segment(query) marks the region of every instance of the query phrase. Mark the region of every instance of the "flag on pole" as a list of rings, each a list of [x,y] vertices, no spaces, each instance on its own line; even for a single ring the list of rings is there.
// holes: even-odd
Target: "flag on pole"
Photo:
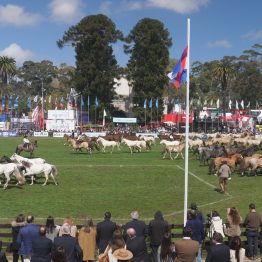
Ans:
[[[249,108],[250,106],[250,100],[246,107]]]
[[[235,106],[237,110],[239,109],[238,102],[236,99],[236,106]]]
[[[33,111],[32,114],[32,120],[35,124],[39,122],[38,119],[39,121],[39,106],[37,105]]]
[[[13,101],[12,94],[9,98],[9,100],[8,107],[11,108],[12,108],[12,99]]]
[[[95,106],[98,107],[99,105],[99,103],[96,95],[95,100]]]
[[[33,100],[36,104],[38,100],[38,95],[36,95]]]
[[[260,107],[259,106],[259,104],[257,100],[256,102],[256,108]]]
[[[210,106],[213,106],[213,99],[211,99],[210,104]]]
[[[31,108],[31,97],[29,96],[27,100],[27,106],[30,110]]]
[[[159,105],[158,104],[158,98],[156,98],[155,105],[157,109]]]
[[[104,108],[103,115],[103,121],[102,125],[105,126],[105,116],[107,116],[105,109]]]
[[[88,94],[88,98],[87,102],[88,108],[90,105],[90,99]]]
[[[144,109],[148,108],[147,107],[147,99],[145,99],[144,102]]]
[[[220,100],[218,98],[216,104],[218,105],[216,105],[218,109],[220,106]]]
[[[105,109],[104,108],[103,115],[104,117],[107,116]]]
[[[51,95],[49,97],[48,103],[51,104],[52,100]]]
[[[187,61],[188,51],[188,47],[187,45],[183,52],[181,57],[177,64],[173,69],[172,72],[169,73],[168,76],[172,82],[173,81],[174,81],[174,85],[176,89],[178,89],[182,81],[186,81],[187,73],[187,67],[188,69]]]
[[[81,97],[81,106],[84,107],[84,103],[85,105],[82,95]]]
[[[204,106],[208,105],[207,104],[207,100],[204,101]]]
[[[152,97],[151,100],[149,102],[149,108],[152,108]]]
[[[233,108],[232,107],[232,102],[233,101],[229,100],[229,109]]]
[[[241,104],[242,109],[244,109],[244,101],[242,99]]]
[[[19,100],[19,96],[18,95],[15,99],[14,104],[14,109],[18,109]]]
[[[56,96],[55,101],[55,109],[58,109],[58,100]],[[68,107],[68,109],[69,109],[69,108]]]

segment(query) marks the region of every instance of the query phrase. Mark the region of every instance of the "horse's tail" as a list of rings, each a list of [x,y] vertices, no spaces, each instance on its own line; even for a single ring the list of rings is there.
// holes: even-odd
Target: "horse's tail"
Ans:
[[[55,165],[52,165],[52,173],[54,176],[55,177],[59,176],[58,175],[58,171]]]
[[[16,178],[19,183],[19,184],[23,184],[25,183],[25,179],[23,175],[21,173],[16,165],[14,167],[13,173],[12,173]]]
[[[213,158],[210,159],[209,168],[209,173],[207,174],[211,175],[213,170],[215,169],[215,162]]]

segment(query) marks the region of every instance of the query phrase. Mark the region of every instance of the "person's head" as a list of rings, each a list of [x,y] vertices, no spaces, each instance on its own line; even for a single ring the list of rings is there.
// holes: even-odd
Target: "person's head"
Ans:
[[[250,203],[249,206],[250,211],[251,210],[255,210],[255,208],[256,208],[254,203]]]
[[[84,223],[84,231],[86,232],[90,232],[91,229],[89,228],[93,227],[94,223],[93,225],[93,221],[91,217],[86,217]]]
[[[19,214],[16,218],[16,222],[18,223],[22,223],[25,222],[25,216],[23,214]]]
[[[33,223],[34,221],[34,216],[32,215],[28,215],[26,220],[28,224],[29,223]]]
[[[236,208],[235,207],[231,207],[229,210],[228,215],[231,217],[232,221],[233,224],[236,225],[240,224],[240,216]]]
[[[64,235],[70,235],[70,225],[68,223],[64,223],[61,227],[61,234]]]
[[[46,234],[46,227],[43,225],[42,224],[39,228],[40,237],[41,236],[45,236]]]
[[[74,223],[71,217],[66,217],[63,222],[64,225],[66,223],[69,224],[71,227]]]
[[[190,207],[192,211],[193,210],[197,210],[198,208],[197,209],[197,204],[194,202],[192,202]]]
[[[138,211],[134,210],[136,211],[132,211],[130,215],[131,215],[131,218],[137,220],[139,218],[139,214]]]
[[[213,234],[212,239],[213,242],[218,243],[223,243],[223,236],[221,235],[222,234],[215,231]]]
[[[190,237],[190,239],[192,235],[192,231],[191,227],[184,227],[183,230],[183,237]]]
[[[155,211],[154,218],[156,220],[164,220],[163,216],[161,211],[157,211],[156,213]]]
[[[104,215],[104,218],[107,219],[111,219],[111,212],[110,211],[106,211]]]
[[[230,248],[230,249],[234,250],[238,250],[240,249],[242,244],[241,240],[239,236],[236,236],[232,238],[229,246]]]
[[[58,246],[55,250],[52,256],[52,261],[57,262],[65,262],[67,261],[66,252],[63,246]]]
[[[212,210],[212,217],[219,217],[219,213],[215,210]]]
[[[197,211],[192,209],[191,211],[190,209],[189,215],[189,219],[196,219],[197,215]]]
[[[54,228],[55,226],[54,222],[54,218],[52,216],[48,216],[46,222],[46,227],[49,228]]]
[[[112,252],[113,252],[117,249],[121,248],[125,246],[125,242],[123,238],[122,233],[120,229],[116,229],[113,233],[111,243]]]
[[[136,236],[136,232],[134,228],[131,228],[127,229],[127,235],[131,238],[135,237]]]
[[[223,159],[222,164],[227,164],[227,162],[228,161],[224,160]]]

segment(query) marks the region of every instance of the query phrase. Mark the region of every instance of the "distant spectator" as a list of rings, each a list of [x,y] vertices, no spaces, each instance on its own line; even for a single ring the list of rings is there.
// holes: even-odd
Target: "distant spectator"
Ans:
[[[145,238],[147,234],[147,227],[144,221],[140,220],[139,219],[139,215],[138,211],[132,211],[130,215],[131,215],[132,220],[125,225],[124,230],[124,237],[126,241],[128,236],[127,231],[130,227],[131,228],[135,229],[137,238],[139,236],[143,236]]]
[[[248,250],[247,254],[250,259],[255,259],[256,255],[257,257],[258,249],[258,243],[259,233],[261,225],[261,216],[260,214],[256,212],[256,208],[254,203],[251,203],[249,206],[249,212],[246,217],[243,224],[246,228],[246,233],[248,245]]]
[[[50,239],[53,243],[55,237],[57,237],[59,232],[60,226],[55,224],[54,219],[52,216],[48,216],[46,222],[46,237]]]
[[[96,229],[91,218],[89,217],[88,216],[85,220],[84,225],[80,230],[79,232],[78,241],[80,246],[83,251],[83,261],[94,261],[95,259],[96,239]]]
[[[218,171],[219,180],[220,192],[223,193],[227,193],[227,189],[228,179],[229,179],[231,174],[231,170],[227,163],[228,162],[224,160],[223,162],[222,160],[222,164],[219,170]]]
[[[72,237],[76,237],[77,233],[77,228],[75,224],[74,226],[74,223],[72,219],[73,218],[67,217],[66,217],[63,222],[63,224],[68,224],[70,227],[70,234]],[[60,229],[59,232],[59,236],[62,236],[62,233]]]
[[[201,255],[202,247],[202,243],[205,237],[204,225],[197,217],[197,211],[192,209],[190,212],[188,220],[185,226],[191,228],[192,232],[192,234],[191,239],[196,241],[199,243],[199,247],[198,254],[196,261],[199,262],[203,261],[202,260],[202,253]]]
[[[40,237],[33,239],[32,244],[32,251],[31,262],[51,262],[51,256],[52,244],[52,240],[51,240],[45,236],[46,234],[46,227],[44,226],[40,226],[39,231],[39,233]]]
[[[53,262],[68,262],[66,255],[66,254],[65,250],[63,246],[57,246],[53,252],[52,257],[51,257]]]
[[[24,262],[29,262],[31,258],[32,250],[32,240],[39,237],[39,226],[35,224],[33,224],[34,220],[34,216],[30,215],[28,215],[26,220],[27,224],[22,228],[20,230],[18,234],[17,241],[18,245],[20,246],[19,251],[18,253],[23,256],[23,258]]]
[[[127,236],[126,248],[131,251],[133,255],[132,262],[139,262],[143,261],[146,262],[150,262],[150,260],[149,256],[147,252],[147,248],[144,236],[137,236],[134,228],[128,228],[127,231]]]
[[[245,258],[245,250],[246,249],[242,248],[241,240],[239,236],[234,236],[231,240],[229,247],[230,247],[230,262],[244,262]]]
[[[174,244],[172,243],[171,238],[171,234],[172,233],[169,232],[165,233],[162,239],[160,246],[158,247],[157,254],[157,262],[173,262],[175,254]]]
[[[25,216],[23,214],[19,214],[14,221],[11,222],[12,232],[12,246],[13,258],[13,262],[18,262],[19,258],[18,249],[19,251],[19,246],[17,242],[17,237],[19,232],[21,228],[25,226]]]
[[[52,251],[52,258],[60,245],[61,246],[64,247],[67,259],[67,261],[72,262],[78,262],[82,261],[83,255],[83,253],[81,247],[80,247],[76,238],[71,236],[70,233],[71,226],[67,223],[63,224],[61,227],[60,233],[61,231],[61,236],[56,237],[54,240]]]
[[[104,253],[105,250],[108,244],[112,237],[113,233],[116,229],[116,223],[115,223],[110,220],[111,218],[111,213],[108,211],[106,211],[104,217],[104,221],[98,223],[97,226],[97,234],[96,239],[97,245],[99,249],[99,254]]]
[[[225,234],[228,236],[229,244],[231,240],[231,238],[236,236],[240,236],[241,234],[240,224],[242,219],[241,218],[236,208],[234,207],[232,207],[227,209],[227,215],[226,226],[224,229]]]
[[[205,219],[202,213],[198,208],[197,204],[194,202],[192,202],[190,206],[190,210],[188,211],[188,215],[189,215],[191,210],[195,210],[196,211],[196,215],[197,219],[199,219],[204,225],[205,223]]]
[[[213,232],[217,232],[221,234],[223,238],[225,236],[223,230],[223,222],[217,211],[213,210],[211,213],[210,224],[208,236],[211,238],[212,238],[213,234],[215,233]]]
[[[208,252],[205,262],[230,262],[230,251],[229,247],[224,244],[223,241],[223,237],[220,233],[214,232],[213,236],[212,237],[212,243],[209,249],[207,250]]]
[[[152,262],[157,261],[157,251],[162,241],[165,234],[166,233],[167,233],[169,229],[168,226],[168,222],[164,220],[163,216],[161,212],[162,211],[157,211],[154,216],[154,220],[149,221],[148,234],[150,238],[150,245],[152,252],[152,260],[154,261]]]
[[[184,239],[176,240],[174,244],[175,246],[175,252],[176,256],[174,261],[177,262],[185,261],[188,262],[194,262],[196,261],[197,253],[198,255],[199,243],[196,241],[191,239],[192,233],[192,232],[191,228],[187,227],[184,227],[183,230],[183,238]]]

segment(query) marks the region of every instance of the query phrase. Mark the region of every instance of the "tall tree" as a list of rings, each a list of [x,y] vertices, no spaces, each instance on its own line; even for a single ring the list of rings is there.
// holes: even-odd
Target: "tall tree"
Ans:
[[[64,33],[63,38],[57,41],[58,48],[62,48],[66,45],[70,44],[75,47],[76,57],[76,68],[74,81],[77,90],[80,91],[85,99],[89,95],[91,101],[94,101],[96,96],[104,105],[110,103],[114,97],[115,93],[114,88],[114,79],[118,77],[118,67],[117,62],[113,53],[113,44],[122,39],[122,33],[118,30],[116,28],[115,24],[105,15],[100,14],[98,15],[93,15],[85,17],[77,24],[71,27]]]
[[[7,84],[8,82],[8,78],[14,75],[15,75],[16,71],[16,63],[15,59],[7,56],[0,56],[0,76],[3,84]]]
[[[169,63],[169,53],[168,49],[171,45],[171,39],[168,30],[164,27],[163,23],[158,20],[148,18],[144,18],[137,23],[126,38],[126,44],[124,47],[125,53],[130,54],[130,58],[128,64],[128,71],[127,75],[129,80],[133,86],[134,95],[132,104],[137,105],[134,109],[134,114],[142,120],[143,118],[143,107],[145,99],[157,98],[162,98],[164,89],[168,82],[166,71],[166,69]],[[159,101],[159,107],[162,108],[162,101]]]

